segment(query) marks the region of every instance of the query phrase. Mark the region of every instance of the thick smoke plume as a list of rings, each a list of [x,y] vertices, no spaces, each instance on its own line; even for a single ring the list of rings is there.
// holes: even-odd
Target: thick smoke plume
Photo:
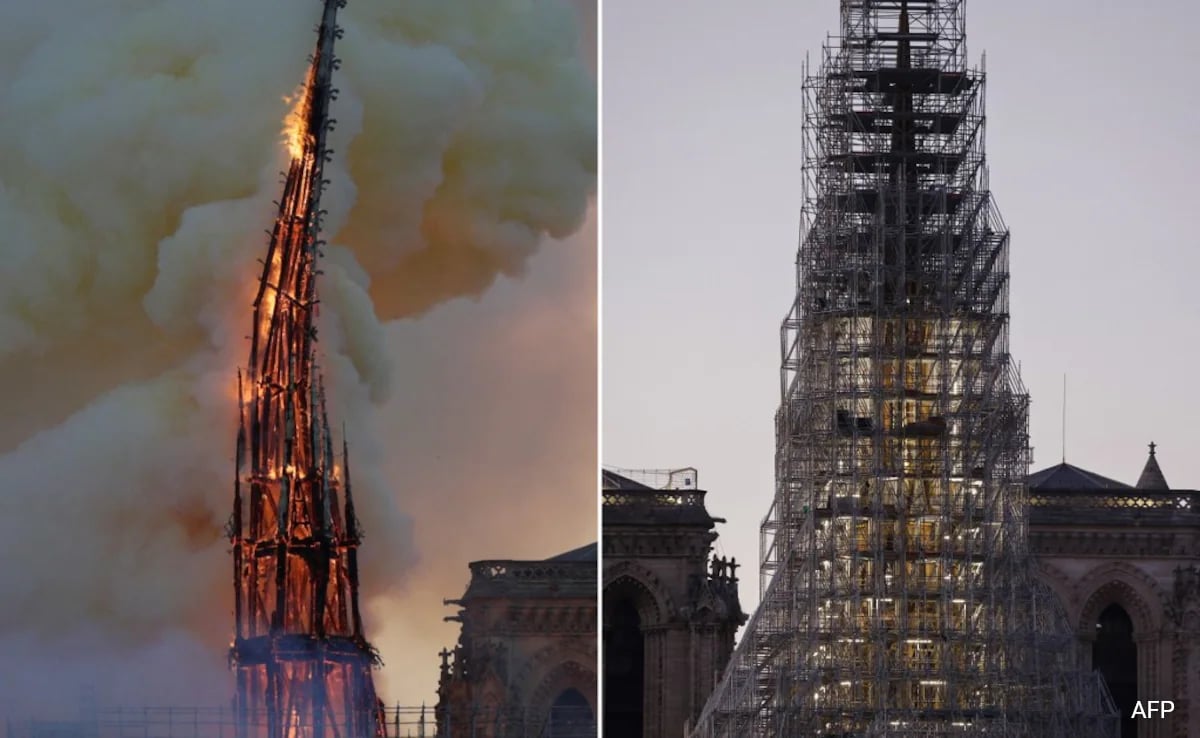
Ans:
[[[246,358],[251,300],[284,161],[281,132],[290,94],[303,75],[321,6],[317,0],[58,0],[52,3],[6,3],[0,13],[0,376],[6,399],[0,435],[0,713],[57,706],[77,684],[101,683],[109,701],[212,703],[227,700],[229,685],[221,655],[230,634],[231,571],[223,529],[231,504],[235,370]],[[566,237],[582,224],[595,180],[595,85],[578,47],[578,28],[570,6],[554,0],[353,0],[344,11],[331,163],[321,318],[331,417],[347,421],[357,496],[368,527],[364,577],[378,596],[404,584],[398,573],[411,559],[409,512],[382,464],[389,450],[371,410],[390,396],[396,360],[388,348],[386,322],[416,316],[451,297],[479,295],[500,275],[519,276],[543,239]]]

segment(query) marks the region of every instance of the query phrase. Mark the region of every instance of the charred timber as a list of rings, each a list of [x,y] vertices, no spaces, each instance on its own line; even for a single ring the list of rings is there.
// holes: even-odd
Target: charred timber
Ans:
[[[380,663],[377,652],[365,638],[360,614],[357,551],[361,538],[350,482],[348,450],[344,440],[339,469],[326,412],[325,394],[316,356],[317,263],[321,242],[323,167],[333,153],[326,148],[333,72],[339,65],[332,48],[341,35],[336,16],[345,0],[326,0],[310,65],[288,124],[289,162],[255,300],[248,366],[238,377],[239,414],[233,511],[228,529],[233,550],[235,590],[235,633],[229,657],[237,677],[236,708],[239,738],[292,738],[296,736],[358,738],[383,735],[382,708],[373,686],[372,669]]]

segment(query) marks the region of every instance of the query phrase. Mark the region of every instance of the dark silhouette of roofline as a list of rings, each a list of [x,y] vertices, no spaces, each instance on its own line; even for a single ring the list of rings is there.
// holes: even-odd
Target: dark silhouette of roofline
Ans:
[[[1032,489],[1047,491],[1060,490],[1090,490],[1133,489],[1132,486],[1071,464],[1064,462],[1030,474],[1027,478],[1028,486]]]

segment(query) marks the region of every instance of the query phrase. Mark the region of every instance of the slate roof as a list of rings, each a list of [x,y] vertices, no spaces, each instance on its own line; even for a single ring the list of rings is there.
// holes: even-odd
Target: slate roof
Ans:
[[[1031,474],[1027,479],[1030,489],[1047,491],[1064,490],[1130,490],[1134,488],[1129,485],[1064,462]]]
[[[653,488],[605,468],[602,472],[602,488],[605,490],[652,490]]]
[[[587,545],[574,549],[552,557],[546,560],[552,562],[594,562],[598,560],[598,548],[597,543],[592,543]]]

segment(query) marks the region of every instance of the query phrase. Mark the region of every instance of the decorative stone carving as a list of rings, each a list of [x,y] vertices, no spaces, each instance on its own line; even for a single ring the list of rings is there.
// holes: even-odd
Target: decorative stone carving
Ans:
[[[1175,576],[1173,591],[1165,609],[1168,618],[1179,634],[1189,638],[1200,634],[1200,569],[1195,566],[1177,567],[1174,571]]]
[[[1116,603],[1126,610],[1133,620],[1135,633],[1140,636],[1158,632],[1162,626],[1162,591],[1155,581],[1139,567],[1125,562],[1108,562],[1092,569],[1073,587],[1073,600],[1083,602],[1075,621],[1081,633],[1091,636],[1100,613],[1108,605]]]
[[[437,711],[438,735],[447,738],[514,738],[540,733],[558,696],[572,688],[580,693],[588,706],[555,707],[556,714],[567,708],[574,718],[595,724],[597,702],[596,675],[596,551],[593,545],[544,561],[488,561],[471,564],[472,579],[462,599],[446,602],[461,608],[455,619],[463,623],[458,644],[452,655],[444,650]]]
[[[635,560],[623,560],[604,567],[603,582],[603,591],[615,595],[624,587],[632,587],[644,593],[644,598],[635,598],[639,612],[639,616],[645,626],[661,624],[675,618],[679,612],[670,591],[655,573]],[[643,611],[643,601],[653,608]]]
[[[716,520],[704,509],[704,491],[655,490],[620,475],[606,472],[604,508],[604,549],[603,596],[606,609],[626,601],[638,609],[643,644],[641,720],[643,738],[678,738],[689,720],[694,719],[714,685],[715,678],[728,662],[737,628],[745,619],[737,597],[737,561],[710,555]],[[621,707],[623,719],[630,719],[628,705]]]

